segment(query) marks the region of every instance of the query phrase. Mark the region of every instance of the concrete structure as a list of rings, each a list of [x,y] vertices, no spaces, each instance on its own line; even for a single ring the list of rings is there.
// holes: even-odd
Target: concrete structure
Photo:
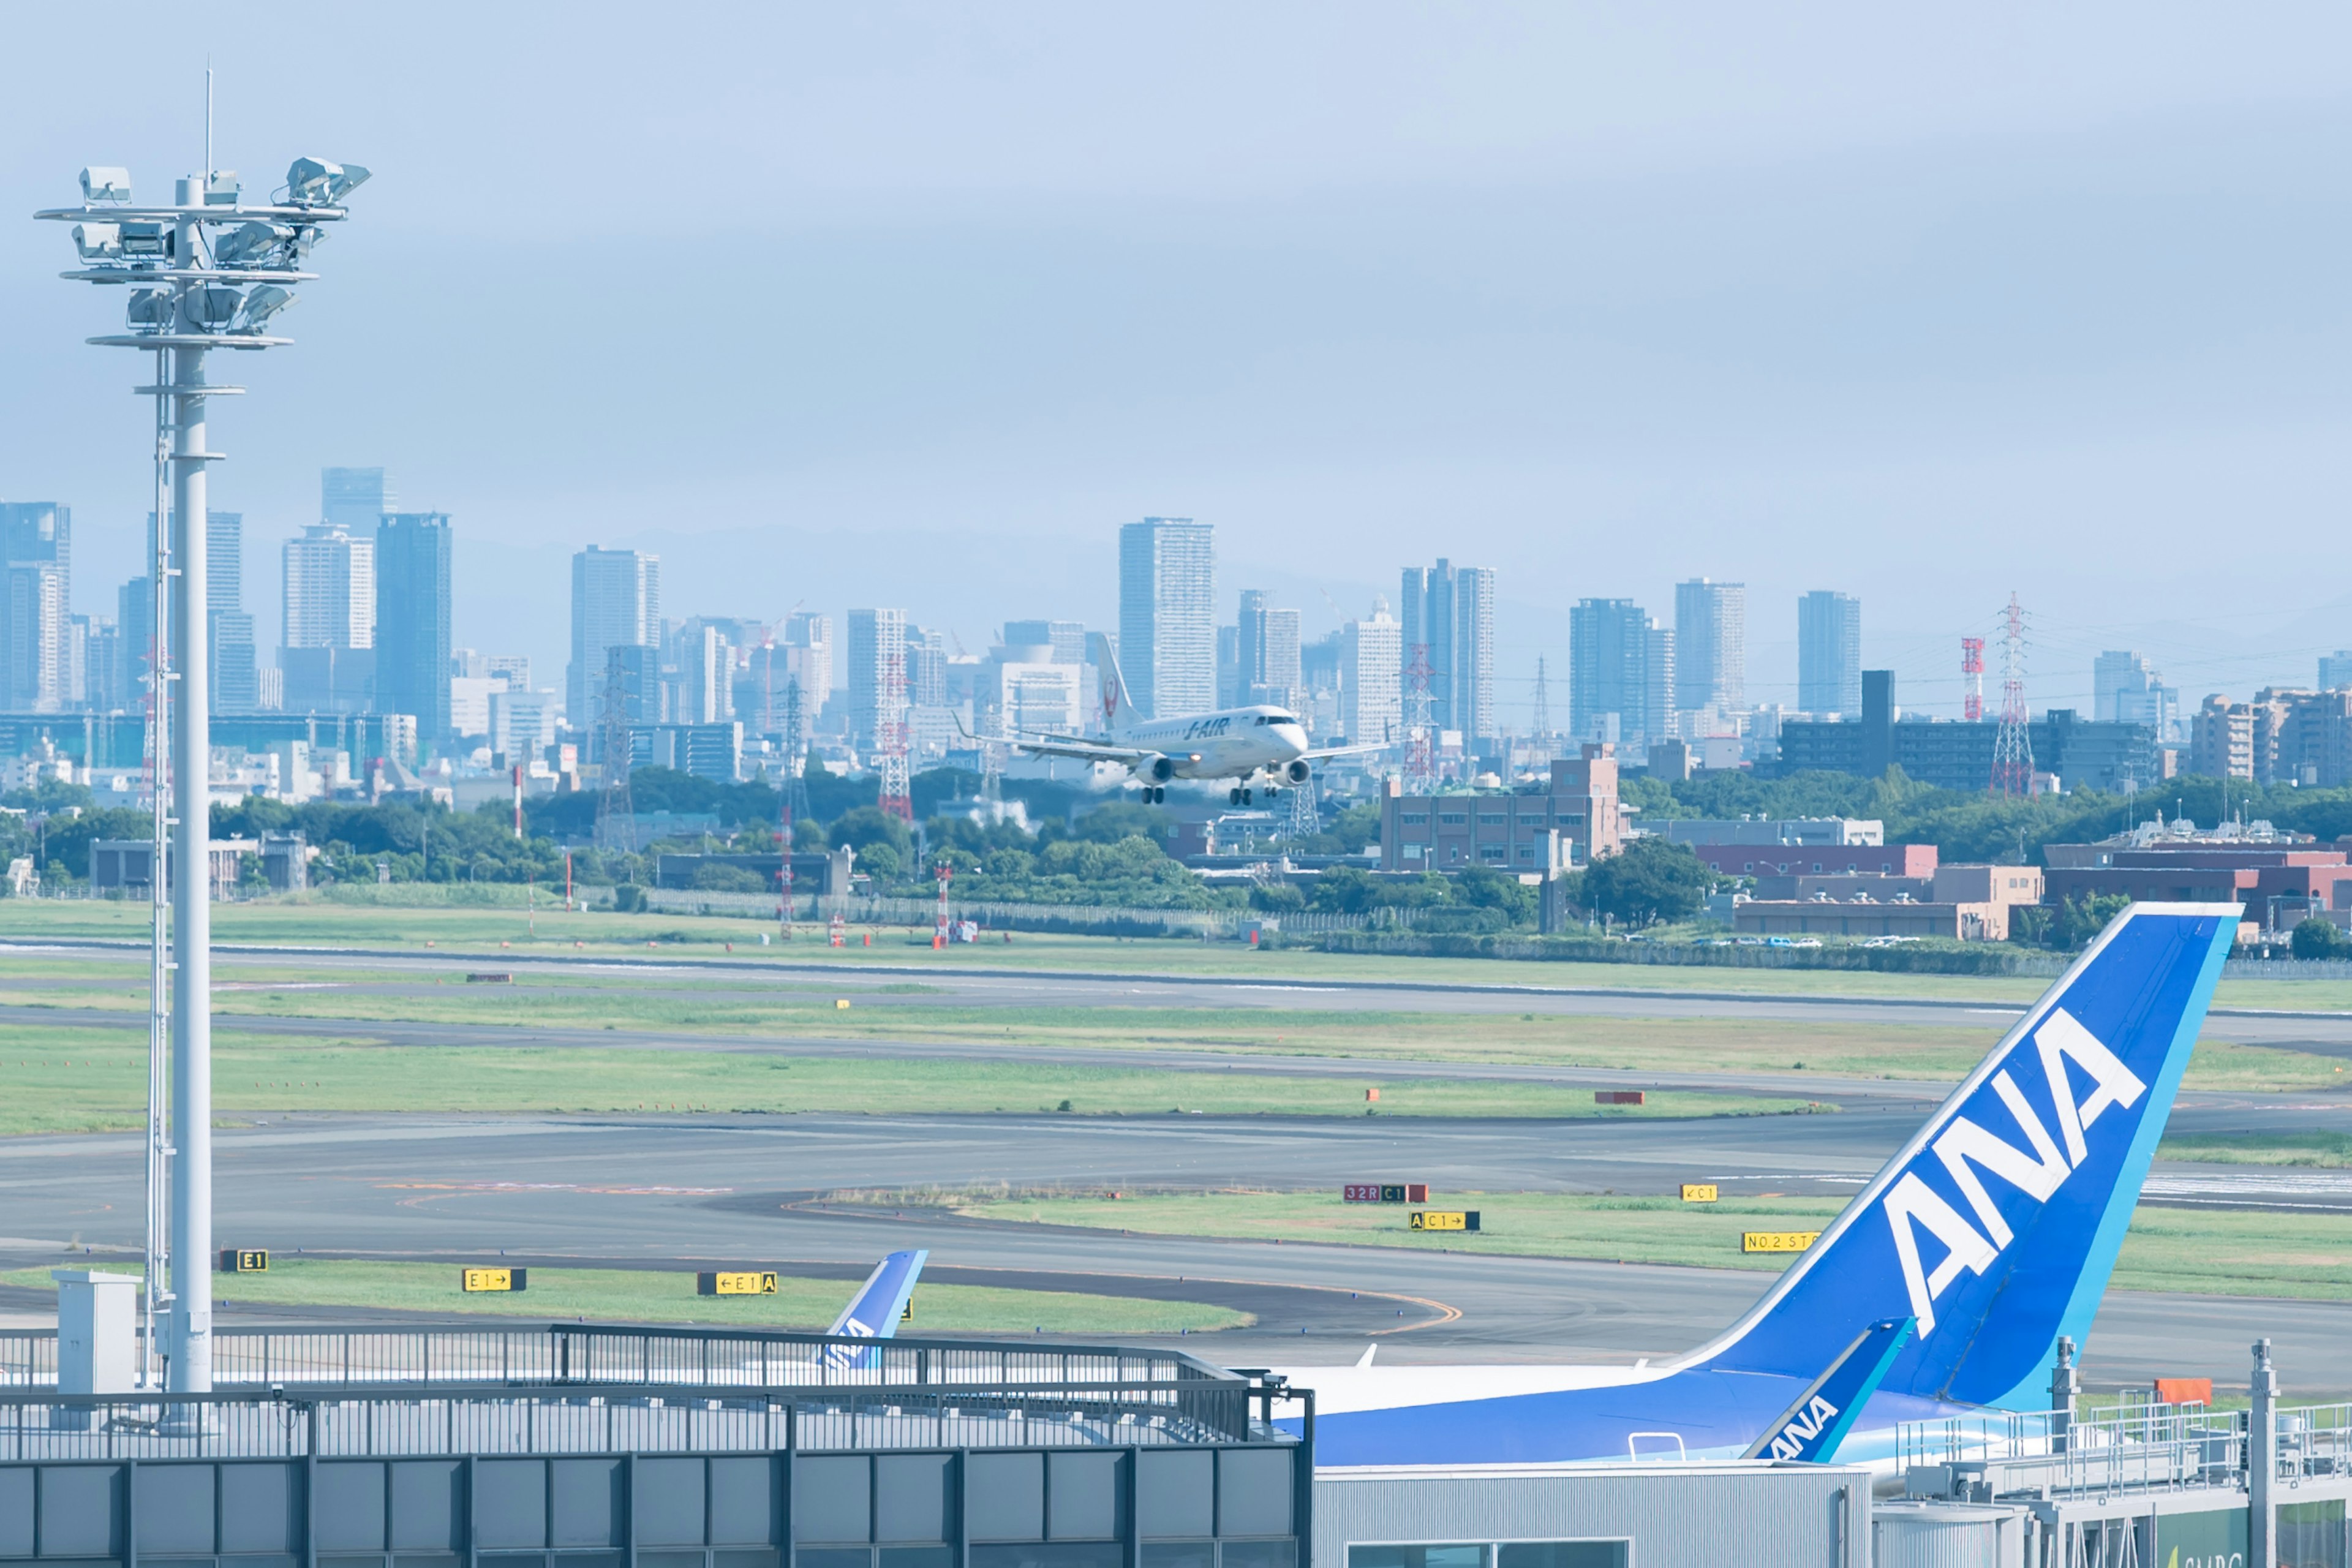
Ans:
[[[1797,707],[1819,719],[1834,714],[1853,715],[1860,711],[1863,695],[1861,679],[1861,611],[1858,598],[1832,591],[1812,591],[1800,597],[1798,611],[1799,678]]]
[[[0,503],[0,703],[16,711],[58,712],[70,705],[71,658],[68,646],[71,608],[71,509],[51,502]]]
[[[535,690],[495,690],[488,695],[488,740],[495,765],[505,767],[525,764],[541,755],[545,747],[554,741],[562,710],[553,689]]]
[[[1884,823],[1878,820],[1833,817],[1772,819],[1759,817],[1730,819],[1665,819],[1653,829],[1674,842],[1690,845],[1824,846],[1843,847],[1884,845]],[[1932,866],[1933,847],[1927,849]]]
[[[1735,906],[1734,929],[1742,935],[1937,938],[1979,941],[2006,941],[2014,908],[2041,901],[2044,879],[2039,868],[1979,865],[1937,867],[1931,878],[1839,879],[1777,878],[1759,879],[1759,897]],[[1803,890],[1800,896],[1775,898],[1770,894],[1789,890],[1791,882]]]
[[[587,731],[598,722],[611,647],[657,647],[660,640],[659,557],[634,551],[614,551],[591,546],[575,554],[572,561],[570,659],[567,667],[566,711],[575,725]]]
[[[1717,842],[1693,842],[1688,847],[1718,876],[1796,876],[1932,878],[1937,868],[1937,850],[1934,845],[1843,845]]]
[[[143,894],[151,888],[153,860],[152,844],[148,840],[93,838],[89,842],[88,877],[93,891]],[[211,877],[210,897],[217,902],[232,896],[238,883],[243,858],[262,852],[261,841],[244,839],[209,840]],[[176,849],[167,863],[176,866]]]
[[[1674,705],[1684,711],[1711,710],[1720,715],[1731,715],[1745,708],[1745,584],[1701,578],[1675,585],[1675,678]]]
[[[1433,567],[1408,567],[1401,573],[1400,672],[1412,663],[1416,647],[1423,649],[1430,674],[1431,721],[1438,731],[1455,730],[1475,740],[1492,739],[1496,732],[1495,706],[1494,622],[1496,580],[1493,568],[1458,567],[1442,557]]]
[[[1402,626],[1390,615],[1386,599],[1380,599],[1369,618],[1349,622],[1342,629],[1339,659],[1339,727],[1346,739],[1356,743],[1383,743],[1398,736],[1402,723]]]
[[[660,766],[721,783],[739,783],[742,774],[743,727],[739,721],[701,724],[666,724],[631,728],[632,767]]]
[[[1474,865],[1513,873],[1538,874],[1547,870],[1547,835],[1556,830],[1574,864],[1583,865],[1620,849],[1623,826],[1618,795],[1618,764],[1612,746],[1588,742],[1580,757],[1553,760],[1549,787],[1539,793],[1463,792],[1415,797],[1403,795],[1401,781],[1389,779],[1383,796],[1380,868],[1385,871],[1454,870]]]
[[[1652,740],[1669,738],[1674,734],[1675,646],[1673,631],[1659,625],[1630,599],[1584,599],[1570,609],[1570,719],[1571,735],[1579,742],[1615,742],[1632,754],[1639,754]]]
[[[454,542],[447,515],[435,511],[384,514],[376,533],[375,704],[380,710],[414,716],[423,737],[435,747],[446,745],[453,734],[449,668],[452,637],[451,584]]]
[[[2352,858],[2344,848],[2291,845],[2193,841],[2050,847],[2047,898],[2053,904],[2095,896],[2117,896],[2156,901],[2244,903],[2247,920],[2265,929],[2282,931],[2312,916],[2352,917]]]
[[[1864,672],[1861,712],[1839,720],[1786,721],[1779,728],[1779,769],[1782,775],[1817,770],[1878,778],[1892,765],[1916,782],[1970,793],[1989,788],[1999,726],[1991,721],[1957,722],[1901,716],[1895,703],[1892,671]],[[2058,778],[2064,788],[2124,793],[2155,785],[2167,776],[2167,756],[2150,725],[2084,721],[2074,710],[2052,709],[2028,727],[2037,768]]]
[[[207,547],[210,557],[206,595],[207,614],[214,652],[211,701],[215,713],[251,713],[259,708],[258,660],[253,618],[245,612],[242,601],[243,563],[242,513],[212,510],[206,517]]]
[[[981,665],[973,698],[976,733],[996,735],[1020,731],[1081,732],[1087,721],[1083,700],[1085,666],[1062,660],[1054,643],[999,646]]]
[[[2352,649],[2337,649],[2334,653],[2319,656],[2316,686],[2320,690],[2330,690],[2352,687]]]
[[[1006,646],[1047,646],[1052,649],[1052,662],[1083,666],[1087,661],[1087,633],[1083,622],[1069,620],[1033,619],[1006,621],[1002,629],[1002,642]]]
[[[1180,518],[1147,518],[1120,528],[1119,627],[1118,660],[1127,684],[1125,704],[1134,718],[1171,717],[1214,710],[1217,691],[1213,531],[1211,525]]]

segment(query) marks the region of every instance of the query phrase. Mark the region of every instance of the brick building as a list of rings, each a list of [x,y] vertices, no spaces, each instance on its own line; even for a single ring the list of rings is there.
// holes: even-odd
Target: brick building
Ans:
[[[1504,871],[1538,873],[1546,870],[1548,834],[1557,828],[1568,856],[1579,866],[1618,850],[1624,828],[1618,796],[1618,763],[1612,744],[1587,742],[1579,757],[1554,759],[1548,788],[1538,793],[1463,792],[1405,797],[1398,780],[1390,779],[1382,804],[1381,868],[1385,871],[1454,870],[1475,864]]]

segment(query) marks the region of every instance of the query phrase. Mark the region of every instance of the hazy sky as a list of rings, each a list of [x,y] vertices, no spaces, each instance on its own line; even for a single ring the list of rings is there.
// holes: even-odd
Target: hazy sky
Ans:
[[[1955,710],[1958,637],[1986,631],[2012,588],[2032,612],[2034,703],[2087,701],[2091,655],[2107,646],[2147,651],[2187,695],[2311,679],[2316,652],[2352,643],[2352,584],[2345,580],[2352,13],[2340,5],[1973,5],[1934,17],[1877,5],[1402,5],[326,6],[219,32],[218,160],[265,194],[297,153],[358,161],[376,171],[284,324],[298,344],[217,369],[253,391],[215,416],[216,503],[248,515],[247,602],[275,637],[278,541],[314,518],[322,464],[385,464],[404,504],[454,514],[459,643],[531,655],[560,687],[571,551],[588,542],[659,551],[667,612],[758,616],[895,602],[978,651],[1010,616],[1114,617],[1116,525],[1150,512],[1216,524],[1222,598],[1269,585],[1322,631],[1435,554],[1500,570],[1503,720],[1522,724],[1536,657],[1565,666],[1567,608],[1584,595],[1631,596],[1669,616],[1675,580],[1702,574],[1749,584],[1750,700],[1793,701],[1794,596],[1824,586],[1864,595],[1865,662],[1897,668],[1906,706]],[[75,506],[78,607],[106,613],[137,562],[149,476],[137,361],[80,342],[118,323],[119,294],[58,281],[69,242],[22,215],[74,199],[83,163],[127,163],[145,199],[201,162],[202,33],[173,8],[131,5],[99,29],[72,6],[10,6],[0,47],[0,495]]]

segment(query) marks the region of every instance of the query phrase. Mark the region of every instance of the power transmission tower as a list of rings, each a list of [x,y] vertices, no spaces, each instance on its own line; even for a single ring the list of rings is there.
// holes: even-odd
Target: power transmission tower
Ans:
[[[2007,797],[2023,797],[2031,795],[2034,770],[2024,686],[2024,614],[2014,592],[2003,614],[2001,633],[2002,706],[1995,743],[1990,786],[1991,794]]]
[[[1307,782],[1294,786],[1287,791],[1287,814],[1285,829],[1286,838],[1294,844],[1320,832],[1318,792],[1316,783],[1311,779]]]
[[[629,784],[632,747],[628,710],[627,669],[624,647],[615,646],[608,649],[608,660],[599,714],[599,736],[604,786],[599,804],[596,839],[600,850],[635,855],[634,810]]]
[[[1432,708],[1433,674],[1429,659],[1429,644],[1411,644],[1411,656],[1403,675],[1402,718],[1406,739],[1406,758],[1402,789],[1406,795],[1426,795],[1435,793],[1437,783]]]
[[[1531,726],[1532,736],[1538,745],[1549,751],[1553,749],[1552,742],[1553,732],[1549,718],[1547,660],[1539,655],[1535,681]]]

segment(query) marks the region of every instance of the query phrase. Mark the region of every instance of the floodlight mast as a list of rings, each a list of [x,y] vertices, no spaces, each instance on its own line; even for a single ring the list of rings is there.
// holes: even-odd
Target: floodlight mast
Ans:
[[[153,384],[135,389],[156,399],[159,446],[169,470],[169,518],[159,514],[152,562],[159,616],[150,677],[156,730],[169,731],[170,851],[150,871],[169,883],[171,963],[161,959],[163,920],[156,918],[155,984],[171,973],[169,1139],[158,1131],[159,1074],[151,1069],[150,1258],[169,1258],[169,1295],[151,1288],[149,1309],[169,1302],[165,1385],[172,1392],[208,1392],[212,1386],[210,1009],[209,628],[207,615],[207,466],[224,457],[206,447],[207,400],[244,390],[205,381],[206,354],[214,348],[260,350],[290,341],[264,334],[266,322],[293,300],[285,285],[316,277],[298,269],[325,225],[347,217],[341,198],[369,176],[364,168],[299,158],[289,167],[285,193],[266,205],[244,205],[234,174],[212,169],[208,142],[205,173],[179,181],[170,207],[135,206],[127,172],[103,166],[83,170],[81,206],[37,212],[37,219],[71,223],[84,266],[62,276],[103,285],[132,285],[127,332],[88,339],[90,343],[150,351],[157,366]],[[169,1247],[158,1248],[152,1231],[168,1188]],[[166,763],[160,732],[154,760],[160,796]]]

